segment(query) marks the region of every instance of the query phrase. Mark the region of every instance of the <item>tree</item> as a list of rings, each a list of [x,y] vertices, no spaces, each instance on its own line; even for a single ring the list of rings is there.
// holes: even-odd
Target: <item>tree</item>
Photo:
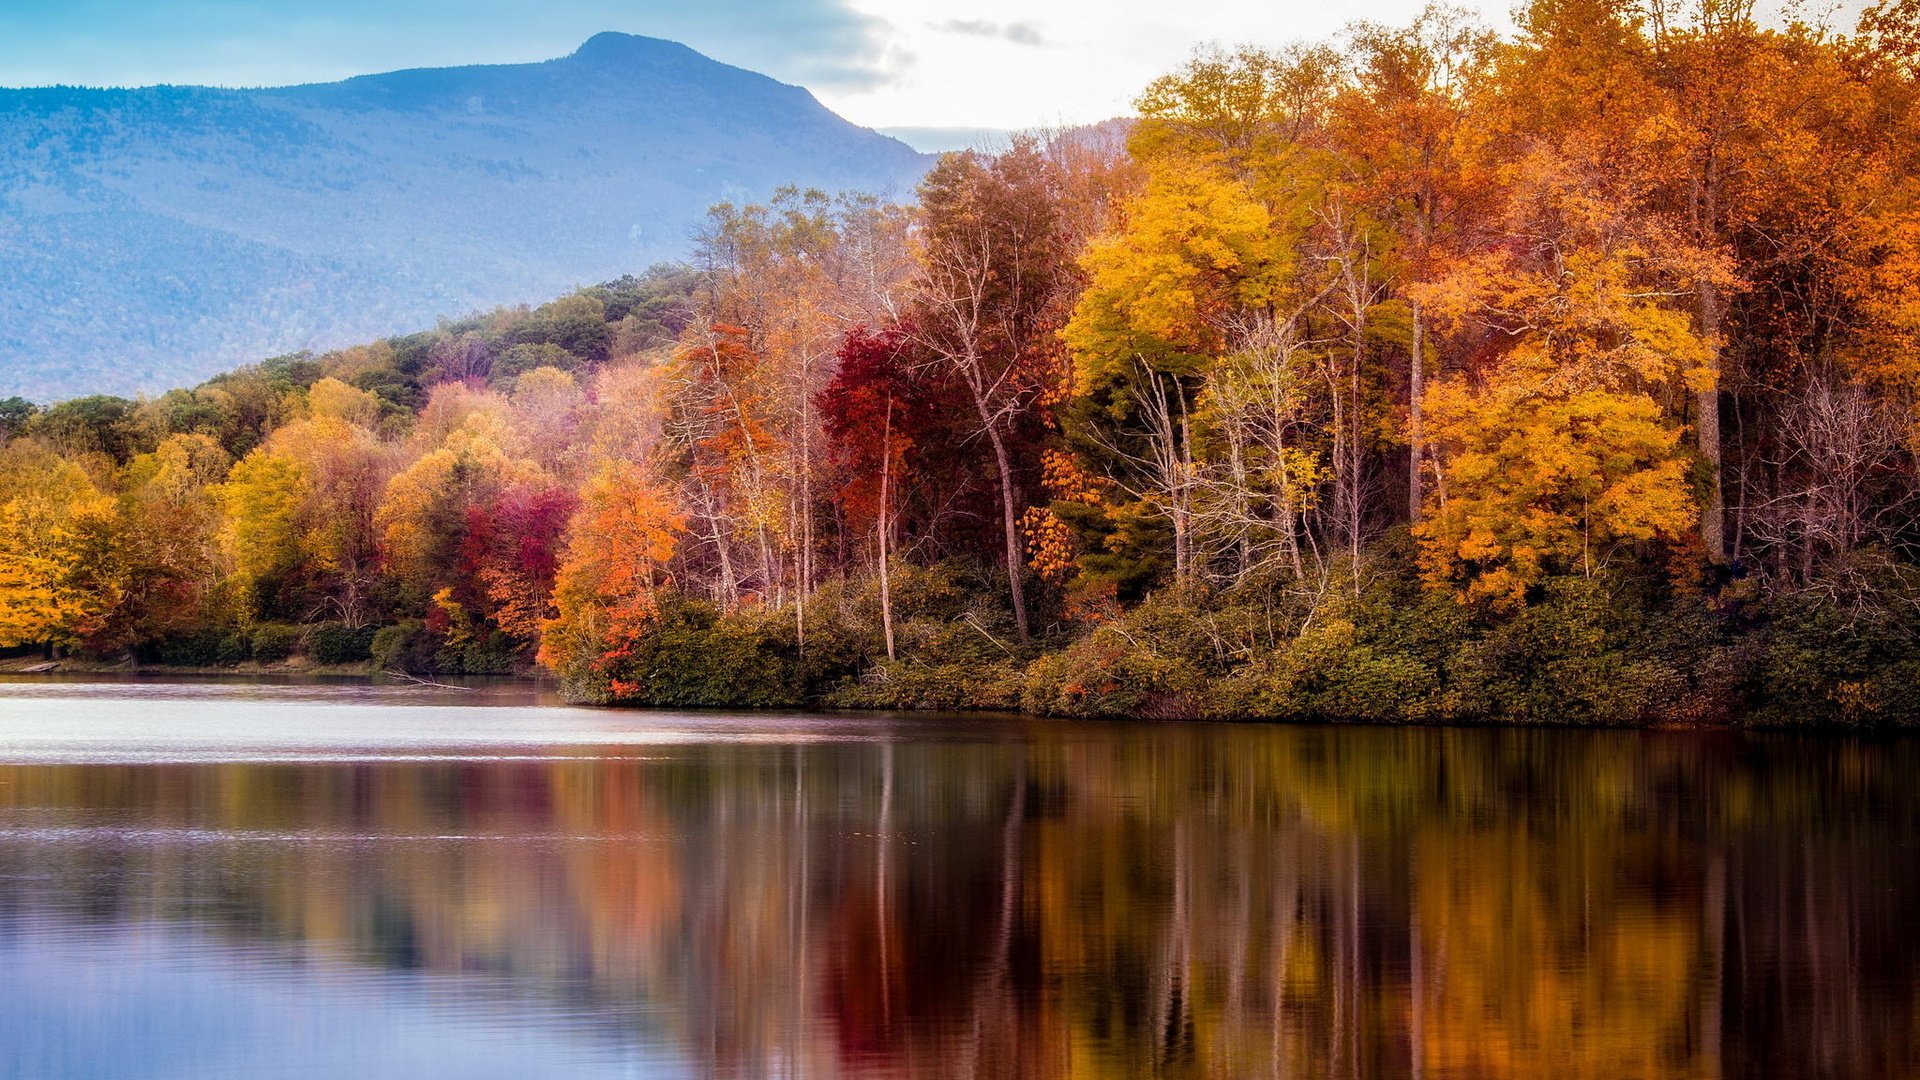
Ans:
[[[897,518],[896,499],[909,478],[909,460],[921,431],[927,427],[928,397],[917,381],[909,338],[897,328],[876,331],[860,328],[846,335],[837,354],[838,370],[816,402],[829,443],[829,458],[837,472],[836,498],[847,530],[859,536],[871,530],[875,538],[875,564],[880,586],[883,629],[888,658],[895,659],[890,562]]]
[[[1020,522],[1023,500],[1013,443],[1041,390],[1057,375],[1056,333],[1065,315],[1064,286],[1070,281],[1068,252],[1049,190],[1048,163],[1033,143],[1021,140],[1009,151],[990,160],[972,152],[945,155],[921,184],[922,244],[919,269],[911,288],[912,311],[906,323],[920,345],[965,388],[977,421],[977,432],[991,448],[994,483],[999,496],[1005,562],[1017,633],[1024,641],[1031,633],[1024,585]]]
[[[716,599],[728,608],[739,602],[743,589],[757,585],[758,595],[772,603],[785,580],[780,555],[792,537],[790,507],[777,470],[779,451],[772,429],[776,422],[766,401],[766,359],[752,347],[748,329],[723,322],[695,326],[664,373],[671,402],[664,433],[680,455],[679,465],[685,476],[684,499],[693,515],[705,521],[702,536],[711,546],[719,570],[711,584]],[[760,564],[757,580],[747,580],[737,568],[734,545],[744,538]]]
[[[568,522],[579,500],[574,492],[558,487],[522,487],[507,488],[490,506],[470,509],[467,530],[468,541],[462,552],[462,578],[472,580],[483,590],[486,615],[505,633],[523,642],[538,642],[542,623],[551,616],[551,598],[559,569]]]
[[[391,478],[374,518],[385,566],[413,602],[423,602],[442,588],[454,585],[460,562],[458,556],[473,509],[488,505],[515,486],[538,486],[542,480],[536,465],[519,456],[512,430],[496,411],[475,411],[468,414],[441,442]]]
[[[73,453],[97,453],[105,455],[122,465],[136,454],[151,449],[157,440],[155,432],[143,422],[133,401],[108,395],[93,395],[61,402],[39,412],[26,425],[28,432],[51,440]]]
[[[658,592],[668,584],[666,565],[673,559],[686,520],[663,490],[648,482],[643,472],[628,463],[603,461],[581,494],[581,504],[569,529],[566,556],[559,569],[553,594],[554,615],[542,623],[538,659],[574,687],[594,696],[632,696],[639,690],[629,674],[624,681],[612,674],[658,616]]]
[[[834,354],[842,335],[853,328],[895,318],[897,286],[907,272],[904,212],[872,198],[784,187],[765,205],[714,207],[701,247],[709,285],[702,299],[707,326],[692,325],[682,338],[688,348],[715,348],[714,334],[724,326],[752,362],[735,370],[729,392],[739,407],[713,415],[720,423],[749,423],[743,406],[754,405],[752,455],[747,461],[754,505],[751,527],[761,560],[762,596],[779,605],[792,600],[797,636],[805,650],[807,601],[818,579],[821,541],[816,488],[821,446],[815,399],[831,377]],[[707,489],[702,502],[740,504],[740,500]],[[728,604],[735,602],[731,580],[719,590]],[[731,571],[732,557],[722,551],[724,576]]]
[[[1542,393],[1531,375],[1516,373],[1476,390],[1455,379],[1436,384],[1427,399],[1436,443],[1443,451],[1446,498],[1418,529],[1425,572],[1431,582],[1459,587],[1464,596],[1509,606],[1524,602],[1528,589],[1554,573],[1595,574],[1625,545],[1678,538],[1694,525],[1697,509],[1689,490],[1688,463],[1675,451],[1682,433],[1661,423],[1660,406],[1645,395],[1593,387],[1562,394]]]
[[[218,622],[228,614],[220,589],[225,563],[220,551],[221,508],[215,492],[232,461],[220,444],[206,434],[176,434],[164,439],[152,453],[138,456],[123,471],[118,523],[111,544],[115,551],[115,604],[97,620],[90,642],[96,648],[127,648]]]
[[[19,396],[0,399],[0,443],[3,443],[22,433],[30,420],[39,413],[39,408],[33,403]]]
[[[224,513],[222,543],[233,569],[233,578],[248,617],[259,611],[263,591],[299,567],[301,547],[299,514],[312,496],[312,480],[295,460],[258,448],[236,464],[216,492]]]
[[[372,615],[372,598],[381,572],[377,512],[402,454],[375,431],[384,410],[377,396],[327,377],[311,385],[306,396],[307,415],[274,431],[265,444],[271,452],[297,464],[309,484],[297,517],[302,576],[311,600],[351,627],[362,626]]]
[[[1388,226],[1401,290],[1429,279],[1446,256],[1473,244],[1499,190],[1495,177],[1468,153],[1474,127],[1476,98],[1483,93],[1496,53],[1496,36],[1465,10],[1433,4],[1404,28],[1364,23],[1350,29],[1356,68],[1353,81],[1334,99],[1334,139],[1342,158],[1343,180],[1356,204]],[[1422,397],[1428,366],[1433,363],[1419,302],[1410,304],[1407,366],[1408,516],[1417,523],[1423,510],[1426,456]]]
[[[77,464],[48,444],[20,439],[0,452],[0,647],[43,643],[48,649],[77,643],[96,619],[110,607],[112,598],[98,592],[101,550],[97,540],[116,518],[114,503]]]
[[[1092,243],[1080,257],[1088,281],[1063,335],[1074,357],[1074,401],[1067,429],[1093,472],[1113,482],[1124,503],[1101,509],[1056,504],[1056,514],[1106,535],[1083,538],[1083,566],[1124,590],[1140,588],[1152,561],[1120,556],[1128,535],[1152,545],[1154,536],[1137,528],[1141,511],[1161,518],[1171,535],[1173,583],[1186,589],[1216,555],[1229,554],[1239,575],[1251,568],[1253,506],[1273,494],[1296,557],[1298,515],[1316,503],[1302,481],[1322,475],[1313,462],[1324,437],[1320,425],[1308,425],[1300,369],[1326,353],[1305,354],[1292,345],[1311,334],[1302,324],[1339,284],[1313,241],[1324,220],[1326,163],[1318,141],[1338,65],[1321,49],[1275,55],[1245,48],[1231,55],[1203,52],[1178,73],[1157,81],[1140,100],[1143,119],[1130,145],[1146,174],[1140,192],[1123,203],[1114,232]],[[1282,410],[1267,429],[1269,473],[1255,474],[1248,461],[1255,395],[1279,390]],[[1340,491],[1350,491],[1353,454],[1339,454]],[[1350,414],[1331,426],[1338,433],[1354,422]]]

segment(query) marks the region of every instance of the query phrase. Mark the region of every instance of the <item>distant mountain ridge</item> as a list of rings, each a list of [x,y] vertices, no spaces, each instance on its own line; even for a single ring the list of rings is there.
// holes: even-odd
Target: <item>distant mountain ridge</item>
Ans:
[[[270,354],[336,346],[411,329],[480,307],[538,299],[686,254],[690,234],[714,202],[762,199],[783,183],[905,196],[931,161],[908,146],[839,118],[803,89],[717,62],[670,41],[606,32],[564,58],[537,63],[406,70],[322,84],[251,90],[193,87],[0,89],[0,312],[0,392],[44,399],[90,392],[158,392]]]

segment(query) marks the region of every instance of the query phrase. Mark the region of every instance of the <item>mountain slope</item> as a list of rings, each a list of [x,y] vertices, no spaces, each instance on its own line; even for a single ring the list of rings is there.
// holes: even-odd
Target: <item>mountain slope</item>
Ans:
[[[255,90],[184,87],[0,90],[0,312],[0,397],[159,390],[270,354],[362,341],[478,307],[542,297],[686,254],[688,238],[711,203],[764,198],[781,183],[905,195],[928,161],[901,143],[841,120],[802,89],[711,60],[675,42],[601,33],[566,58],[530,64],[399,71],[327,84]]]

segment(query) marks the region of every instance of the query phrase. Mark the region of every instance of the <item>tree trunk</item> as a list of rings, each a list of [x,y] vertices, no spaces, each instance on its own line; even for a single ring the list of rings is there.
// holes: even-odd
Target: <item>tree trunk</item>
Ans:
[[[1360,565],[1363,521],[1363,495],[1361,480],[1363,461],[1362,424],[1363,410],[1361,375],[1364,359],[1364,308],[1355,303],[1356,336],[1350,378],[1352,399],[1349,410],[1352,427],[1348,449],[1350,454],[1348,491],[1350,497],[1348,531],[1350,561],[1354,592],[1357,598],[1361,587]]]
[[[1143,365],[1142,369],[1150,389],[1142,390],[1152,433],[1153,448],[1146,462],[1165,501],[1164,511],[1173,531],[1174,589],[1183,593],[1188,589],[1193,574],[1191,546],[1191,486],[1190,433],[1184,393],[1177,376],[1165,378]],[[1175,416],[1175,401],[1179,402],[1179,416]]]
[[[1701,514],[1701,536],[1709,558],[1717,563],[1725,557],[1724,516],[1724,499],[1722,479],[1722,451],[1720,427],[1720,348],[1717,340],[1720,320],[1718,289],[1710,284],[1701,286],[1699,300],[1701,329],[1709,344],[1713,385],[1698,392],[1696,399],[1696,424],[1699,450],[1707,462],[1711,473]]]
[[[879,576],[883,626],[887,657],[890,662],[896,660],[896,650],[891,605],[889,565],[890,523],[891,422],[893,402],[890,396],[887,401],[883,434],[883,456],[878,517]]]
[[[805,557],[803,552],[795,551],[795,562],[796,591],[795,596],[796,645],[798,654],[804,658],[806,643],[805,602],[804,574]]]
[[[806,603],[813,579],[814,508],[811,490],[811,430],[809,365],[803,362],[801,370],[800,435],[801,440],[800,469],[801,490],[800,505],[800,548],[796,560],[796,621],[798,650],[803,656],[806,643]]]
[[[1709,559],[1717,563],[1725,559],[1724,504],[1719,398],[1722,358],[1720,341],[1721,301],[1717,285],[1708,280],[1698,287],[1699,328],[1709,350],[1711,386],[1696,394],[1696,422],[1698,447],[1709,466],[1711,474],[1701,514],[1701,536]],[[1717,236],[1718,171],[1716,158],[1709,152],[1695,199],[1696,232],[1702,243],[1709,243]]]
[[[711,534],[719,559],[724,592],[719,598],[725,611],[732,612],[737,605],[737,578],[733,567],[729,546],[729,539],[725,534],[718,516],[710,513],[708,518],[711,528]]]
[[[1022,560],[1011,461],[1003,439],[996,425],[990,422],[985,427],[995,455],[1003,514],[1007,565],[1009,576],[1011,602],[1013,607],[1018,637],[1023,642],[1029,640],[1029,626],[1022,579]]]
[[[1423,507],[1424,429],[1424,413],[1423,408],[1424,376],[1423,338],[1419,304],[1412,302],[1412,340],[1409,375],[1409,472],[1408,495],[1409,520],[1410,524],[1419,524]]]

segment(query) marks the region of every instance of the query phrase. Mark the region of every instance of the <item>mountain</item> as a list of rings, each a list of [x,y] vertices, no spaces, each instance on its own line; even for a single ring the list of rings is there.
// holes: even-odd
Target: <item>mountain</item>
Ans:
[[[669,41],[606,32],[564,58],[537,63],[398,71],[326,84],[244,90],[185,87],[0,89],[0,398],[163,390],[266,355],[332,347],[429,324],[438,316],[540,298],[687,254],[689,238],[711,203],[763,199],[782,184],[905,196],[930,162],[905,144],[850,123],[827,110],[807,90],[723,64]]]

